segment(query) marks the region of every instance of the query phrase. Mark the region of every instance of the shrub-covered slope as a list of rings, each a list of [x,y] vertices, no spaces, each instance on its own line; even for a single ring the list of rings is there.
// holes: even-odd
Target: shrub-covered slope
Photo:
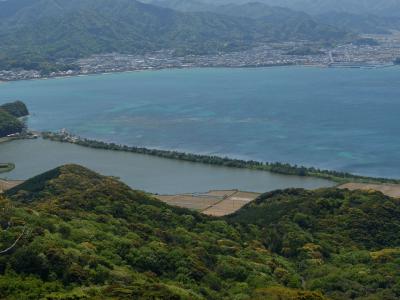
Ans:
[[[3,110],[7,112],[13,116],[17,118],[22,117],[29,115],[29,112],[25,104],[21,101],[13,101],[15,102],[8,103],[1,105],[0,106],[0,110]]]
[[[282,288],[286,285],[295,288],[301,288],[301,279],[290,262],[280,256],[272,254],[258,242],[247,238],[247,234],[223,220],[211,218],[182,209],[170,207],[141,192],[133,190],[112,178],[104,177],[78,166],[69,165],[45,173],[8,192],[1,205],[1,221],[0,248],[7,248],[25,231],[23,236],[12,250],[0,255],[0,291],[0,298],[17,299],[39,299],[46,296],[50,299],[72,299],[73,294],[78,299],[232,299],[239,296],[247,298],[268,293],[278,293],[279,291],[264,289],[272,286],[279,286],[286,292],[294,294],[310,294],[321,300],[317,293],[306,292]]]
[[[397,266],[400,262],[400,200],[387,197],[380,193],[326,189],[315,191],[307,191],[296,189],[267,193],[229,218],[233,223],[256,224],[262,231],[259,239],[268,249],[289,259],[297,264],[305,282],[305,288],[321,290],[332,299],[397,299],[400,295],[400,270]]]
[[[29,113],[24,103],[20,101],[16,101],[16,102],[0,105],[0,138],[12,134],[19,133],[25,128],[24,123],[17,119],[20,117],[28,115]]]
[[[102,176],[79,166],[67,165],[38,176],[7,192],[0,200],[0,298],[15,299],[276,299],[284,300],[347,299],[396,299],[400,296],[398,264],[400,260],[398,245],[399,202],[377,193],[350,192],[327,189],[314,192],[299,190],[279,191],[267,194],[229,218],[211,218],[188,210],[168,206],[139,191],[135,191],[113,178]]]
[[[1,109],[0,110],[0,138],[12,134],[17,133],[22,131],[24,127],[23,123],[16,118],[5,111]]]

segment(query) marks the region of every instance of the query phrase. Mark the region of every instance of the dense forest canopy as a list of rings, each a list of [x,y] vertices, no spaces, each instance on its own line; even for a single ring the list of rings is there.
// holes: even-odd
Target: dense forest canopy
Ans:
[[[26,106],[22,101],[16,101],[12,103],[7,103],[0,106],[0,138],[12,134],[19,133],[23,131],[25,127],[24,123],[17,118],[25,116],[29,114],[28,110]]]
[[[21,132],[24,128],[24,123],[19,120],[15,117],[11,115],[7,112],[3,110],[0,109],[0,138],[8,135],[17,133]]]
[[[30,115],[26,105],[21,101],[16,101],[14,102],[8,103],[1,105],[0,106],[0,110],[3,110],[7,112],[13,116],[18,118]]]
[[[379,193],[341,191],[334,189],[323,189],[316,191],[292,190],[278,191],[266,194],[228,218],[212,218],[184,209],[169,206],[140,191],[135,191],[113,178],[101,176],[79,166],[67,165],[40,175],[9,191],[0,199],[0,250],[12,248],[0,254],[0,298],[15,299],[271,299],[290,300],[299,299],[398,299],[400,295],[400,273],[398,266],[400,259],[399,237],[400,203]]]

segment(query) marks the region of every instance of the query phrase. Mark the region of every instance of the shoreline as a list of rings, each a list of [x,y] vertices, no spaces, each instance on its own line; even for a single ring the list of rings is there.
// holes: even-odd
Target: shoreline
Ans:
[[[68,143],[90,148],[117,151],[136,153],[169,159],[219,166],[234,168],[267,171],[272,173],[291,176],[310,177],[329,180],[340,185],[351,182],[356,183],[383,184],[381,183],[400,184],[400,179],[382,178],[378,178],[353,174],[349,173],[330,170],[322,170],[317,168],[294,165],[288,163],[274,162],[264,162],[252,160],[246,160],[210,155],[181,152],[172,150],[151,149],[143,147],[138,147],[105,142],[101,141],[88,139],[72,135],[66,132],[57,133],[51,132],[42,132],[41,137],[46,140],[64,143]]]
[[[276,68],[285,67],[283,68],[295,67],[337,69],[383,69],[388,68],[399,67],[400,65],[393,64],[371,65],[334,65],[334,66],[323,64],[275,64],[273,65],[259,65],[237,66],[179,66],[171,67],[149,68],[145,68],[129,70],[113,71],[105,71],[88,73],[84,73],[68,74],[62,75],[58,74],[53,76],[46,76],[34,78],[19,79],[5,80],[0,80],[0,84],[13,83],[11,82],[30,81],[58,79],[72,78],[92,76],[107,75],[130,73],[136,73],[150,71],[182,70],[199,69],[263,69]]]

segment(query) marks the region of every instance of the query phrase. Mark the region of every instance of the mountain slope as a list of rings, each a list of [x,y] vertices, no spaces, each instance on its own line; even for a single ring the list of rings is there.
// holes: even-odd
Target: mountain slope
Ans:
[[[245,234],[221,220],[210,218],[187,210],[167,206],[142,192],[135,191],[112,178],[104,177],[79,166],[67,165],[53,170],[27,181],[22,185],[8,192],[6,196],[13,201],[2,199],[0,221],[3,229],[10,227],[5,235],[0,235],[0,250],[12,244],[25,229],[27,232],[12,251],[0,255],[0,293],[0,298],[19,299],[50,297],[61,299],[230,299],[237,296],[257,299],[257,293],[276,293],[307,294],[314,299],[322,299],[318,293],[304,292],[283,288],[291,280],[291,287],[301,287],[301,282],[291,263],[269,252],[257,242],[246,242]],[[279,291],[257,291],[273,285],[281,286]],[[14,273],[3,274],[7,264]],[[279,267],[285,275],[272,272]]]
[[[273,40],[298,39],[306,39],[318,41],[340,41],[348,37],[347,32],[340,30],[333,31],[330,26],[308,26],[299,34],[297,28],[281,19],[288,29],[280,35],[282,26],[278,23],[270,22],[261,22],[243,17],[223,15],[211,12],[186,13],[146,4],[133,0],[39,0],[7,0],[0,3],[0,10],[4,16],[0,20],[0,67],[7,69],[18,66],[30,68],[43,68],[46,62],[53,62],[58,60],[88,56],[92,54],[116,52],[125,53],[136,53],[166,49],[174,49],[188,53],[214,53],[220,51],[230,51],[251,47],[254,43]]]
[[[366,15],[352,14],[344,12],[329,12],[314,17],[317,21],[324,24],[328,24],[337,28],[350,29],[354,32],[360,33],[375,34],[386,34],[390,32],[390,30],[400,30],[400,18],[392,17],[383,17],[372,15]]]
[[[204,12],[209,12],[231,17],[252,19],[263,32],[270,32],[270,36],[274,36],[278,40],[286,41],[301,40],[308,40],[331,41],[340,40],[344,37],[344,33],[349,30],[343,28],[340,30],[328,23],[315,21],[312,17],[303,12],[294,11],[289,9],[276,6],[271,6],[258,2],[254,2],[242,4],[231,4],[221,5],[207,4],[198,1],[168,0],[152,0],[152,4],[181,11]]]
[[[257,0],[257,2],[261,2],[269,5],[276,6],[286,7],[297,10],[306,12],[312,14],[320,14],[328,12],[344,12],[356,14],[371,14],[389,17],[400,17],[400,0],[325,0]],[[241,4],[251,2],[255,2],[250,0],[197,0],[197,1],[209,4],[221,5],[230,4]]]
[[[301,266],[307,288],[321,290],[331,299],[397,299],[400,295],[398,281],[400,271],[393,268],[400,260],[400,203],[398,199],[392,199],[377,192],[352,192],[343,190],[327,189],[316,191],[307,191],[296,189],[267,193],[229,218],[234,223],[248,224],[252,223],[265,229],[261,237],[264,244],[272,251],[295,261]],[[395,279],[391,282],[385,280],[388,271]],[[381,278],[385,282],[380,285]],[[365,287],[366,281],[370,283]],[[331,289],[336,286],[335,290]]]
[[[378,9],[359,10],[360,6],[365,7],[362,3],[358,2],[358,6],[353,4],[350,13],[346,6],[328,6],[324,9],[317,10],[310,9],[308,6],[312,4],[316,5],[314,2],[305,4],[300,2],[296,5],[294,1],[289,2],[265,1],[260,0],[253,2],[244,3],[232,1],[230,4],[217,5],[215,2],[211,3],[202,2],[202,0],[150,0],[148,2],[158,6],[165,7],[181,11],[210,11],[226,15],[254,18],[272,18],[281,23],[287,20],[298,21],[312,20],[322,27],[323,24],[349,31],[360,33],[373,33],[384,34],[389,32],[389,30],[398,30],[400,27],[400,18],[395,16],[384,16],[376,15]],[[303,11],[314,13],[311,17]],[[295,10],[289,9],[294,8]]]
[[[17,118],[22,117],[28,115],[29,113],[24,103],[20,101],[17,101],[12,103],[8,103],[0,105],[0,138],[8,135],[22,132],[25,127],[24,123]]]
[[[400,295],[399,284],[400,242],[398,237],[400,202],[377,193],[354,192],[325,189],[317,191],[292,190],[278,191],[264,195],[229,218],[212,218],[188,210],[168,206],[139,191],[133,190],[113,178],[105,177],[79,166],[67,165],[42,174],[7,192],[5,197],[0,195],[0,298],[11,299],[237,299],[328,300],[320,291],[334,300],[361,299],[397,299]]]

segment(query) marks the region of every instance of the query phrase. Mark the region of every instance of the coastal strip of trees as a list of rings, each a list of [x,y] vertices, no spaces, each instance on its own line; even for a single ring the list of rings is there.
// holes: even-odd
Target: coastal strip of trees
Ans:
[[[6,173],[12,171],[14,168],[15,170],[15,164],[11,163],[0,163],[0,173]]]
[[[76,145],[98,149],[129,152],[138,154],[142,154],[177,160],[199,163],[218,166],[237,168],[266,171],[278,174],[307,177],[316,177],[331,180],[340,184],[348,182],[377,183],[388,183],[399,184],[400,180],[384,178],[375,178],[357,175],[345,172],[326,170],[322,170],[318,168],[301,166],[278,162],[263,162],[252,160],[244,160],[218,156],[188,153],[176,151],[168,150],[151,149],[143,147],[130,146],[78,137],[65,132],[53,133],[55,132],[42,132],[43,139],[60,142],[71,143]]]

